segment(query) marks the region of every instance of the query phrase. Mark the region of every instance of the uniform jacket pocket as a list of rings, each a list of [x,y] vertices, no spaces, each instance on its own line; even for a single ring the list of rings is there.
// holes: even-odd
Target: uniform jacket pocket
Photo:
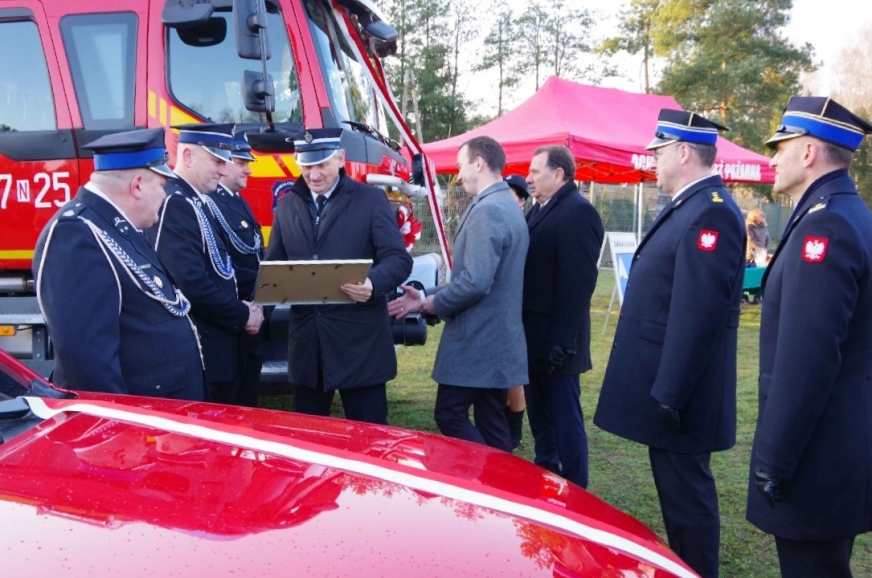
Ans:
[[[639,334],[640,338],[659,344],[663,344],[665,339],[666,327],[667,325],[648,321],[641,321],[640,323]]]

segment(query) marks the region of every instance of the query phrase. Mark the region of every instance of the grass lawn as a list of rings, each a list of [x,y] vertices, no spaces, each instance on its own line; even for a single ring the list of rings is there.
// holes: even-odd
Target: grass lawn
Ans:
[[[738,421],[737,444],[732,450],[713,454],[712,465],[719,492],[722,526],[721,577],[776,578],[779,574],[773,539],[745,521],[744,514],[748,475],[748,466],[757,410],[756,386],[760,305],[743,305],[739,331],[738,354]],[[590,443],[590,491],[620,509],[634,516],[653,529],[665,540],[662,519],[648,463],[647,448],[598,430],[591,422],[613,338],[617,317],[615,310],[603,335],[603,330],[614,281],[612,272],[603,270],[600,274],[592,305],[592,353],[594,370],[582,375],[582,401]],[[443,326],[430,327],[427,346],[398,348],[399,376],[388,385],[391,425],[438,433],[432,414],[436,389],[430,373]],[[872,576],[872,537],[868,534],[858,538],[854,548],[853,569],[855,577]],[[288,396],[262,396],[262,406],[287,409]],[[525,424],[524,440],[518,454],[532,461],[532,444],[529,430]],[[337,396],[333,414],[342,415]]]

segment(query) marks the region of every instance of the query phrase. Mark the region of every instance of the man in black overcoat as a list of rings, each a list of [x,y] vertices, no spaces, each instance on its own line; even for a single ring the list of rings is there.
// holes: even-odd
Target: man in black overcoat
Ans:
[[[166,165],[163,128],[109,134],[82,148],[94,151],[94,173],[72,200],[64,205],[46,226],[38,239],[33,264],[38,299],[56,351],[52,382],[69,389],[193,400],[205,398],[205,381],[196,330],[188,314],[191,306],[175,285],[172,275],[140,231],[156,222],[163,197],[163,183],[172,173]]]
[[[581,487],[588,487],[588,443],[580,401],[580,374],[592,368],[590,352],[590,300],[596,285],[598,258],[604,235],[603,224],[595,208],[579,192],[575,184],[575,161],[568,148],[560,146],[546,146],[535,150],[527,180],[535,204],[527,216],[530,244],[525,265],[522,315],[528,351],[529,383],[524,387],[529,419],[535,445],[535,463],[563,476]]]
[[[712,173],[718,130],[725,128],[690,112],[663,109],[658,117],[656,137],[647,147],[655,154],[658,187],[672,197],[639,245],[633,259],[617,329],[594,421],[601,429],[649,446],[649,457],[670,547],[690,566],[704,578],[718,576],[720,525],[717,493],[710,467],[710,452],[729,449],[736,441],[736,348],[745,255],[745,228],[742,214],[726,190],[720,176]]]
[[[412,259],[408,254],[388,200],[383,190],[353,180],[344,172],[345,155],[341,147],[342,129],[311,129],[295,142],[296,160],[302,173],[290,192],[278,201],[269,244],[265,258],[269,261],[373,259],[373,263],[363,283],[343,285],[341,289],[353,299],[353,304],[293,305],[289,315],[289,357],[288,378],[294,389],[294,408],[297,412],[328,416],[335,391],[339,390],[346,418],[374,423],[387,424],[386,382],[396,376],[397,365],[386,299],[411,273]]]
[[[230,242],[208,206],[208,195],[214,193],[221,177],[226,174],[226,163],[231,161],[232,137],[220,126],[201,124],[184,126],[180,132],[173,178],[169,179],[164,186],[166,196],[161,209],[159,221],[145,232],[158,253],[169,268],[181,289],[191,302],[193,318],[200,335],[211,400],[220,403],[235,403],[240,377],[239,353],[241,332],[257,333],[263,320],[263,310],[238,296],[235,268],[228,249]]]
[[[763,304],[760,335],[759,413],[751,461],[747,519],[760,529],[774,535],[783,577],[851,577],[850,556],[856,535],[872,530],[872,215],[859,195],[848,170],[865,134],[872,134],[872,125],[827,97],[793,97],[785,110],[780,127],[767,143],[776,151],[771,163],[776,172],[774,191],[791,196],[796,206],[763,280]]]

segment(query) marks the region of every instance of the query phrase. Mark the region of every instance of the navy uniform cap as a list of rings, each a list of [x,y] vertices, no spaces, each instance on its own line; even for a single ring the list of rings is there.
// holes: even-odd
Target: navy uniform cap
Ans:
[[[251,153],[252,148],[248,143],[246,131],[245,129],[234,129],[232,134],[231,155],[234,158],[238,158],[250,161],[256,161],[255,157]]]
[[[81,148],[93,151],[95,171],[105,171],[147,168],[170,179],[175,176],[166,163],[168,159],[165,147],[164,134],[164,128],[155,128],[151,129],[141,129],[116,133],[103,136]]]
[[[655,137],[645,148],[651,150],[677,142],[685,142],[709,145],[716,145],[719,130],[729,130],[728,128],[715,122],[709,120],[695,113],[681,110],[661,109],[657,122]]]
[[[321,163],[329,159],[341,149],[341,138],[343,130],[339,128],[308,129],[294,139],[295,159],[299,166],[309,166]]]
[[[517,174],[511,174],[504,177],[504,181],[513,189],[514,189],[520,198],[525,199],[529,198],[529,190],[525,179]]]
[[[774,148],[777,142],[806,135],[855,151],[861,144],[866,134],[872,134],[872,124],[857,116],[829,97],[793,96],[784,111],[782,121],[775,134],[765,144]]]
[[[172,126],[180,131],[178,143],[196,144],[201,146],[211,154],[220,159],[228,162],[232,161],[231,153],[232,147],[232,136],[233,124],[221,124],[200,123]]]

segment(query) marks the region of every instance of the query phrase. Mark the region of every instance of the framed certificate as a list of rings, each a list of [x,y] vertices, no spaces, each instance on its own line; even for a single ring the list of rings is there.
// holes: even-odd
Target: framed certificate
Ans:
[[[254,299],[254,303],[261,305],[298,304],[333,304],[353,302],[352,298],[339,288],[345,283],[360,283],[364,281],[372,264],[372,260],[365,260],[324,260],[302,261],[264,261],[260,263]]]

